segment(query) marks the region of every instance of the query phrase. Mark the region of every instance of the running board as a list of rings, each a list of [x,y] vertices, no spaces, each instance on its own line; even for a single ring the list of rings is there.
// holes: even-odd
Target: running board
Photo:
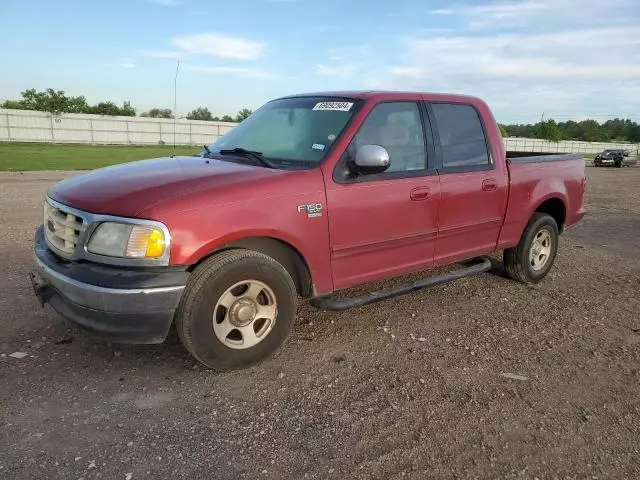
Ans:
[[[310,301],[311,305],[319,309],[336,311],[359,307],[397,296],[413,292],[431,286],[452,282],[460,278],[489,271],[493,267],[490,259],[486,257],[479,257],[463,262],[458,263],[469,265],[465,268],[456,270],[440,275],[419,280],[392,288],[370,292],[358,297],[343,299],[336,299],[331,296],[321,297],[316,297]]]

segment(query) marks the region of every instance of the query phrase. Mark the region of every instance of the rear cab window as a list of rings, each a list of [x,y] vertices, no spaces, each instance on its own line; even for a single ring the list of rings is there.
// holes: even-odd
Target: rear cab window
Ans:
[[[436,149],[439,153],[439,171],[446,172],[458,172],[488,170],[494,168],[485,133],[479,114],[473,106],[468,104],[442,103],[429,103],[429,108],[434,121],[434,135],[436,139]]]

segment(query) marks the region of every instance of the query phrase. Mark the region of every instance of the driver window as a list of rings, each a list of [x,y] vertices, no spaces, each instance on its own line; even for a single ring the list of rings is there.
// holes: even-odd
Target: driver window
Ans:
[[[426,169],[426,152],[420,113],[417,103],[412,102],[390,102],[379,104],[372,109],[354,139],[354,146],[356,150],[360,145],[371,144],[380,145],[388,151],[390,159],[390,166],[386,172],[399,172]]]

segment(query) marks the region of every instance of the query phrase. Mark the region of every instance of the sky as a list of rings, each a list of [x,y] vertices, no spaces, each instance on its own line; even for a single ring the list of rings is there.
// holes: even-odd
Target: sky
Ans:
[[[293,93],[328,90],[412,90],[471,94],[486,99],[498,120],[505,123],[528,123],[551,117],[557,120],[620,117],[640,120],[640,0],[480,0],[476,1],[406,0],[0,0],[2,62],[0,66],[0,99],[18,99],[25,88],[64,90],[69,95],[84,95],[90,103],[111,100],[119,104],[128,99],[140,112],[153,107],[173,108],[175,71],[179,60],[176,96],[178,116],[204,105],[215,115],[234,114],[243,107],[254,109],[272,98]]]

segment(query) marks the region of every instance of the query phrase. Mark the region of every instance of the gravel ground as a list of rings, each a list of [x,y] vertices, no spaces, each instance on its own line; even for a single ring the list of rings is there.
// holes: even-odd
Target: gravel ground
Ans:
[[[490,273],[347,312],[324,313],[302,304],[293,337],[273,359],[251,369],[221,375],[198,367],[173,336],[163,345],[147,347],[108,345],[69,325],[48,308],[40,309],[28,283],[33,232],[41,217],[41,201],[46,188],[65,173],[1,174],[0,179],[1,246],[0,292],[0,478],[20,479],[259,478],[295,479],[310,478],[640,478],[640,169],[588,169],[588,217],[563,236],[556,265],[544,282],[530,288]],[[29,354],[21,359],[8,356],[15,351]]]

